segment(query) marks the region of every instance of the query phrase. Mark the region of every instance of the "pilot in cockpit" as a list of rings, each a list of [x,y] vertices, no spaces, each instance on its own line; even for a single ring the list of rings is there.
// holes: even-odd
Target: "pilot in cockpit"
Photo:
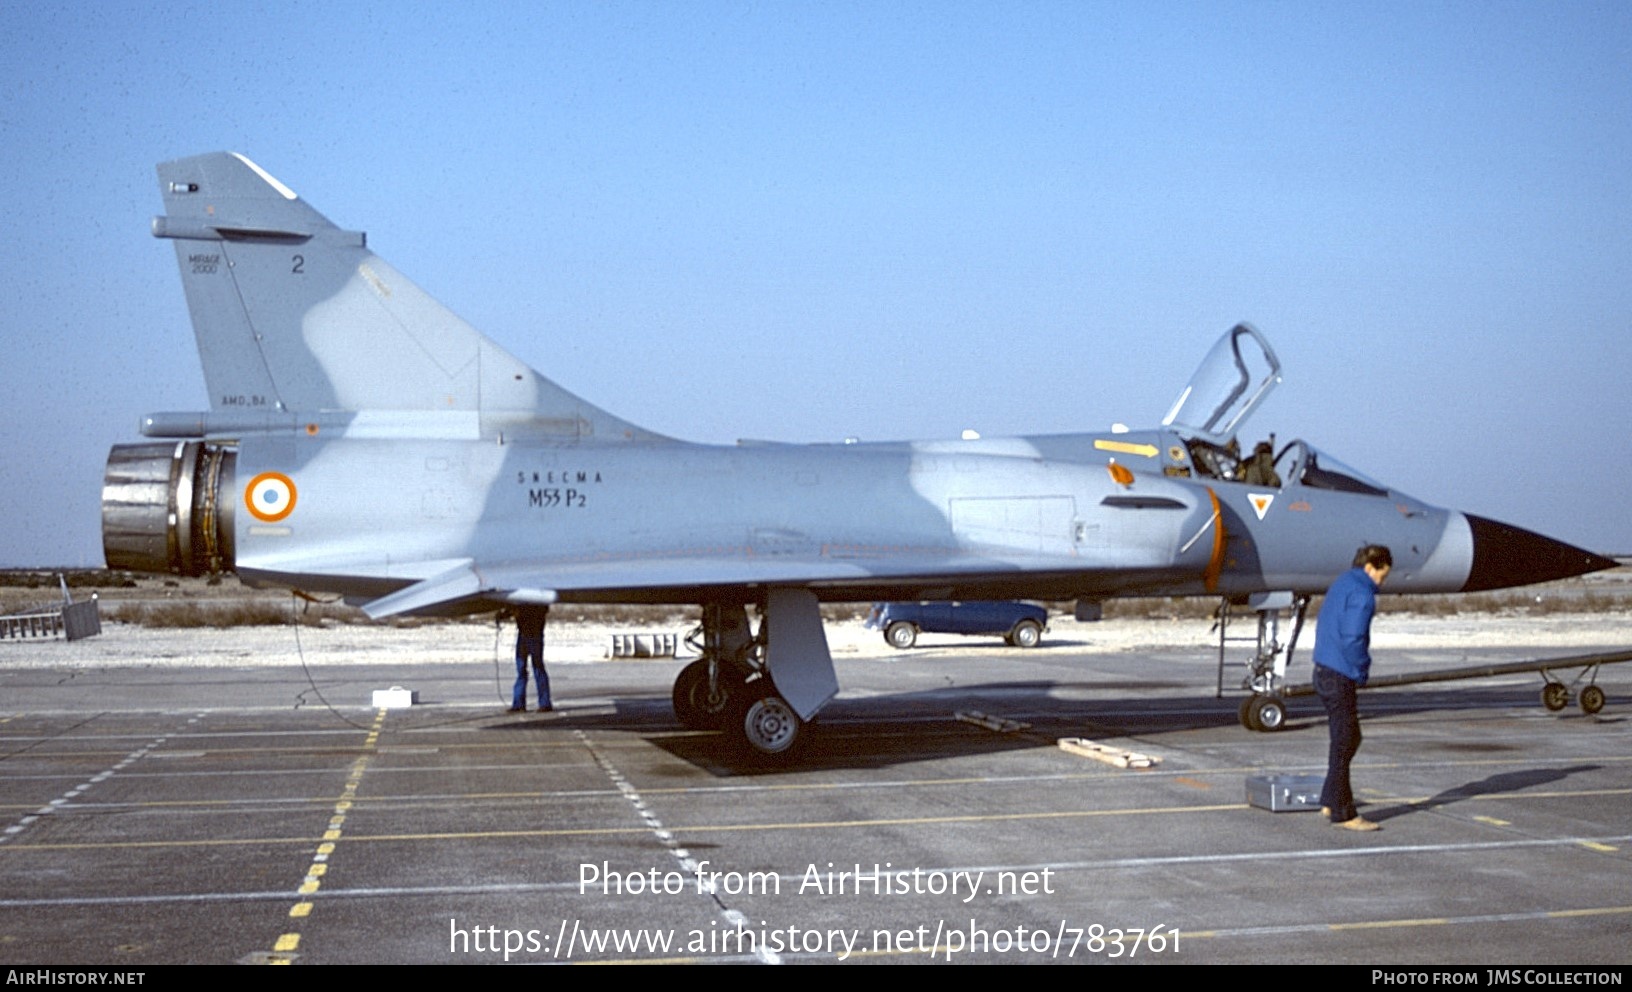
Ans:
[[[1273,440],[1259,441],[1255,448],[1253,454],[1244,461],[1241,479],[1245,484],[1280,488],[1281,481],[1274,467]]]

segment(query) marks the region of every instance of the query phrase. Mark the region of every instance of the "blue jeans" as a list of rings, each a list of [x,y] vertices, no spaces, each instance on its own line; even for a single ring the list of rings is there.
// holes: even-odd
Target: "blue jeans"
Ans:
[[[1321,796],[1322,805],[1331,809],[1330,818],[1333,822],[1344,822],[1357,816],[1350,780],[1350,763],[1360,747],[1362,736],[1358,718],[1356,682],[1337,672],[1317,664],[1314,668],[1313,684],[1322,701],[1328,715],[1329,739],[1328,768]]]
[[[549,678],[543,662],[543,637],[518,636],[515,656],[517,676],[514,685],[512,706],[518,709],[525,707],[529,663],[536,683],[538,706],[543,707],[552,705]]]

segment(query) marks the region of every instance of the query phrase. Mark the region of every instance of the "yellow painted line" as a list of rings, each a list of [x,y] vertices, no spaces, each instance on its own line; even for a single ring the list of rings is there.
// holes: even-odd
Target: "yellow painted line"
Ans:
[[[1451,920],[1447,918],[1423,918],[1421,919],[1410,919],[1328,924],[1327,929],[1338,931],[1441,925],[1449,924]]]
[[[642,795],[679,795],[695,793],[699,799],[713,801],[720,795],[741,792],[801,792],[866,791],[874,788],[897,789],[975,785],[1012,785],[1018,788],[1030,788],[1049,783],[1114,779],[1125,782],[1126,772],[1092,772],[1042,776],[1037,779],[993,780],[985,776],[948,779],[896,780],[859,787],[843,783],[777,784],[742,787],[662,787],[641,789]],[[282,812],[303,804],[333,804],[334,796],[311,796],[292,799],[158,800],[102,804],[124,808],[227,807],[275,802],[278,806],[265,812]],[[1478,800],[1632,795],[1632,788],[1537,792],[1489,793],[1455,798],[1455,804]],[[450,803],[514,799],[534,799],[550,795],[539,790],[468,793],[437,793],[434,801]],[[1262,768],[1243,768],[1175,776],[1167,780],[1198,787],[1208,787],[1197,775],[1228,779],[1240,774],[1258,774]],[[360,798],[352,795],[347,801],[360,806],[426,802],[425,796],[410,794],[389,794]],[[1402,796],[1368,792],[1367,801],[1422,805],[1434,798],[1427,795]],[[574,798],[620,798],[616,790],[566,790]],[[34,811],[41,803],[0,804],[0,810]],[[1166,773],[1149,773],[1151,782],[1162,781]]]
[[[1471,767],[1498,765],[1509,765],[1519,763],[1518,758],[1498,758],[1460,759],[1445,761],[1434,760],[1431,765],[1436,768]],[[1555,766],[1573,766],[1581,761],[1631,763],[1632,756],[1624,755],[1605,754],[1595,756],[1567,759],[1558,759],[1536,766],[1543,769]],[[1422,767],[1423,762],[1376,762],[1365,767],[1381,769]],[[1356,763],[1352,768],[1360,768],[1362,764]]]
[[[995,779],[985,776],[919,779],[895,779],[873,783],[785,783],[744,786],[703,787],[685,786],[641,788],[642,795],[675,795],[694,794],[701,800],[715,801],[720,794],[746,793],[864,791],[879,789],[899,790],[907,788],[1011,785],[1017,788],[1036,788],[1039,784],[1111,780],[1126,781],[1126,772],[1115,771],[1050,774],[1045,776]],[[276,801],[279,812],[303,804],[331,804],[333,796],[309,796],[292,799],[157,800],[108,804],[131,809],[184,807],[239,806]],[[517,791],[466,793],[439,793],[434,797],[437,802],[457,803],[486,800],[529,799],[554,796],[554,791]],[[350,797],[355,804],[371,806],[394,803],[424,803],[425,796],[410,794],[388,794],[364,798]],[[599,797],[622,799],[615,789],[598,790],[565,790],[573,799]],[[1226,779],[1241,774],[1260,774],[1261,768],[1244,766],[1200,773]],[[40,803],[21,804],[0,804],[0,810],[10,809],[34,811]],[[1148,776],[1153,781],[1160,781],[1167,774],[1158,772]],[[1185,775],[1176,780],[1190,781]]]
[[[1160,451],[1155,445],[1113,441],[1102,439],[1096,439],[1093,445],[1096,449],[1121,453],[1138,455],[1149,458],[1155,458]]]
[[[357,754],[365,751],[370,754],[424,754],[436,752],[523,752],[536,754],[540,750],[574,751],[572,744],[543,741],[524,743],[480,743],[470,744],[448,743],[432,745],[408,745],[365,748],[364,742],[327,744],[212,747],[205,743],[179,738],[171,743],[189,745],[188,750],[204,757],[220,755],[337,755]],[[130,753],[129,748],[103,750],[97,745],[83,750],[50,751],[34,750],[28,751],[29,757],[86,758],[124,757]],[[647,740],[673,739],[688,736],[676,734],[666,738],[662,735],[642,735],[638,742],[611,745],[621,750],[633,750],[639,747],[649,747]]]
[[[1613,789],[1498,792],[1453,797],[1437,800],[1435,796],[1393,796],[1377,795],[1375,799],[1368,795],[1368,801],[1378,803],[1387,802],[1414,805],[1449,806],[1475,801],[1500,800],[1515,800],[1615,796],[1632,795],[1632,788],[1617,788]]]
[[[1464,920],[1453,917],[1426,917],[1424,919],[1386,920],[1369,920],[1353,923],[1313,923],[1304,927],[1293,927],[1297,930],[1331,930],[1336,933],[1342,930],[1388,930],[1395,927],[1465,927],[1469,925],[1488,925],[1491,917],[1468,917]],[[1577,919],[1581,917],[1603,917],[1632,914],[1632,906],[1596,906],[1583,909],[1559,909],[1523,914],[1526,919],[1548,920]],[[1205,938],[1256,937],[1263,931],[1256,928],[1247,928],[1244,933],[1233,930],[1186,930],[1178,936],[1184,940],[1201,940]],[[1507,922],[1522,922],[1517,919],[1511,919]]]
[[[873,827],[1094,818],[1098,817],[1204,813],[1247,809],[1245,802],[1212,805],[1068,811],[835,821],[728,824],[710,824],[668,827],[671,833],[720,833],[795,830],[861,829]],[[650,826],[454,832],[409,834],[347,835],[348,843],[538,838],[559,837],[610,836],[650,833]],[[55,850],[213,847],[312,843],[311,837],[274,838],[13,845],[0,846],[0,850]]]
[[[241,806],[243,815],[293,814],[313,805],[340,810],[333,796],[314,796],[301,798],[159,800],[64,804],[64,810],[85,809],[105,810],[112,808],[129,810],[166,809],[230,810]],[[440,793],[430,798],[408,794],[387,795],[364,798],[352,796],[343,802],[346,812],[362,807],[373,809],[394,804],[411,804],[423,806],[429,803],[452,805],[501,800],[545,800],[555,797],[556,792],[534,789],[525,791],[458,793]],[[566,790],[566,797],[576,801],[596,798],[623,801],[623,797],[614,789],[596,791]],[[39,810],[44,800],[27,803],[0,804],[0,815],[6,812],[29,813]],[[643,795],[674,795],[694,791],[686,788],[641,789]],[[699,798],[717,799],[719,792],[705,792]],[[831,789],[840,787],[826,785],[815,788]],[[1100,778],[1105,776],[1079,776],[1083,778]]]
[[[309,866],[306,876],[296,892],[301,895],[309,896],[317,892],[327,871],[327,859],[337,846],[332,842],[342,836],[339,828],[346,819],[345,811],[351,808],[351,801],[372,758],[371,754],[359,757],[354,763],[341,797],[334,805],[329,825],[314,856],[316,861]],[[296,950],[301,938],[299,933],[286,933],[277,938],[269,963],[288,964],[292,959],[278,956]],[[288,913],[291,918],[308,918],[314,905],[308,898],[295,903]],[[387,710],[381,707],[377,712],[373,730],[367,738],[366,746],[372,748],[377,740],[380,728],[386,718]]]
[[[1581,846],[1597,852],[1610,853],[1620,850],[1615,846],[1589,841],[1582,841]]]
[[[669,827],[674,832],[718,833],[787,830],[834,829],[989,822],[1002,822],[1215,812],[1248,808],[1243,802],[1213,805],[1054,811],[913,818],[889,818],[836,821],[727,824],[705,824]],[[502,831],[364,835],[347,835],[347,841],[378,842],[601,836],[637,834],[649,829],[642,827],[575,828]],[[0,845],[0,855],[7,851],[88,850],[100,849],[229,846],[312,843],[313,838],[305,837],[262,838],[160,841],[136,841]],[[1629,795],[1632,789],[1496,793],[1458,799],[1457,804],[1475,800],[1514,800]],[[1383,797],[1376,802],[1426,804],[1432,797]],[[333,828],[322,835],[323,842],[339,840],[342,831]]]
[[[1507,826],[1511,825],[1511,821],[1504,820],[1494,817],[1480,815],[1472,817],[1474,821],[1496,826]]]
[[[1005,813],[971,816],[886,817],[882,819],[853,819],[849,821],[775,822],[756,824],[703,824],[669,827],[673,833],[722,834],[760,830],[821,830],[997,822],[1042,821],[1107,816],[1159,816],[1163,814],[1209,813],[1248,808],[1246,803],[1223,803],[1206,806],[1148,806],[1144,808],[1099,809],[1067,809],[1045,813]],[[645,832],[649,827],[569,827],[565,829],[512,830],[474,830],[428,834],[351,834],[345,839],[388,844],[424,840],[526,839],[530,837],[608,837]],[[77,844],[0,844],[0,855],[11,850],[111,850],[115,848],[218,847],[264,844],[312,844],[312,837],[247,837],[243,839],[205,840],[118,840]],[[1632,795],[1632,787],[1612,790],[1546,791],[1542,793],[1493,793],[1456,799],[1457,804],[1477,799],[1529,799]],[[1426,804],[1432,796],[1383,796],[1378,802]],[[321,840],[338,840],[342,830],[326,830]]]
[[[219,748],[204,746],[203,756],[303,754],[321,755],[366,753],[388,755],[396,753],[425,754],[428,747],[439,753],[468,752],[523,752],[535,755],[542,750],[577,751],[577,745],[569,742],[559,743],[541,741],[514,744],[500,743],[413,745],[364,749],[363,745],[309,746],[263,746]],[[716,736],[707,732],[679,732],[671,734],[642,734],[638,740],[602,742],[596,745],[619,750],[649,749],[650,741]],[[51,752],[30,750],[30,758],[75,758],[112,756],[125,757],[129,750]],[[1433,762],[1436,768],[1501,766],[1515,764],[1516,758],[1461,759]],[[1352,767],[1351,771],[1421,768],[1421,762],[1357,762]],[[1261,765],[1205,770],[1208,776],[1262,773]],[[1571,765],[1580,761],[1632,763],[1632,756],[1605,754],[1571,759]],[[966,781],[981,782],[983,778],[974,777],[967,779],[922,779],[922,784],[959,784]],[[789,789],[828,788],[824,785],[764,785],[768,789]],[[528,762],[527,767],[557,767]],[[1561,758],[1553,764],[1566,764]]]
[[[233,807],[275,802],[276,807],[257,812],[288,812],[301,805],[332,806],[334,796],[309,796],[296,798],[262,799],[245,798],[239,799],[153,800],[98,804],[99,808],[110,806],[132,809],[190,807]],[[677,795],[696,793],[699,799],[716,800],[719,795],[746,792],[863,791],[842,783],[768,785],[737,788],[705,788],[689,787],[641,788],[642,795]],[[556,792],[534,789],[523,791],[460,793],[437,793],[433,800],[442,803],[465,803],[474,801],[552,798]],[[899,789],[924,786],[1013,785],[1019,788],[1034,788],[1039,782],[1022,780],[994,782],[988,778],[972,777],[965,779],[904,780],[881,784],[875,788]],[[426,796],[412,794],[388,794],[362,798],[353,796],[345,801],[347,808],[398,803],[426,803]],[[1104,780],[1126,775],[1118,773],[1084,773],[1043,777],[1043,783]],[[622,795],[614,789],[565,791],[573,799],[605,798],[622,801]],[[0,810],[34,811],[40,807],[40,802],[0,805]]]
[[[1620,915],[1632,913],[1632,906],[1588,908],[1583,909],[1552,911],[1544,915],[1553,918],[1569,918],[1608,915]]]
[[[719,833],[783,830],[850,829],[877,827],[992,822],[1006,822],[1216,812],[1249,808],[1244,802],[1211,805],[1032,812],[911,818],[889,818],[836,821],[690,825],[669,827],[672,832]],[[415,834],[347,835],[348,842],[400,842],[526,838],[612,836],[644,833],[650,829],[644,826],[423,833]],[[0,845],[0,855],[8,851],[29,851],[217,847],[282,844],[311,844],[317,837],[262,837],[258,838],[98,842]],[[1632,789],[1536,793],[1496,793],[1456,800],[1463,803],[1472,799],[1528,799],[1632,794]],[[320,839],[326,842],[340,840],[340,830],[327,830]],[[1429,797],[1414,799],[1386,798],[1380,801],[1407,802],[1427,802]],[[319,846],[319,853],[332,853],[333,844]]]
[[[345,755],[358,754],[363,745],[238,747],[224,748],[202,746],[187,749],[188,756],[207,757],[221,755],[285,754],[334,755]],[[28,752],[30,758],[44,757],[57,758],[102,757],[117,755],[121,757],[130,753],[128,749],[120,750],[79,750],[50,752],[34,750]],[[160,751],[151,753],[148,757],[165,757],[167,752]],[[191,743],[184,740],[174,743]]]

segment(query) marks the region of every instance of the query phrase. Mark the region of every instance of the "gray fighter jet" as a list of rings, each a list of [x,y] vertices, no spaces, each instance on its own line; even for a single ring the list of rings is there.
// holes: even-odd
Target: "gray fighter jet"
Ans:
[[[109,567],[189,575],[234,569],[246,583],[341,594],[372,616],[468,613],[556,603],[668,603],[700,606],[699,656],[674,683],[675,713],[687,726],[723,728],[754,755],[791,755],[807,722],[839,690],[818,609],[822,601],[997,599],[1075,600],[1084,616],[1111,596],[1233,596],[1320,592],[1364,543],[1386,543],[1395,553],[1389,592],[1485,591],[1612,568],[1615,561],[1509,525],[1430,505],[1369,478],[1300,440],[1242,459],[1236,432],[1280,377],[1280,363],[1262,334],[1244,323],[1224,334],[1159,428],[1126,432],[884,443],[698,445],[659,435],[602,410],[540,375],[438,303],[368,248],[364,234],[339,228],[243,155],[216,152],[158,166],[165,211],[151,231],[174,244],[211,401],[209,411],[147,415],[141,433],[165,441],[114,447],[107,462],[102,519]]]

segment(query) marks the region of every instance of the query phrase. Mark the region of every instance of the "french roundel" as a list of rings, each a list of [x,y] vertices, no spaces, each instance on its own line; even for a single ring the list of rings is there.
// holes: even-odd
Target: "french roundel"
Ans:
[[[297,497],[296,487],[290,478],[279,472],[265,472],[253,477],[245,491],[245,504],[251,514],[257,519],[264,522],[277,522],[286,518],[294,509]]]

